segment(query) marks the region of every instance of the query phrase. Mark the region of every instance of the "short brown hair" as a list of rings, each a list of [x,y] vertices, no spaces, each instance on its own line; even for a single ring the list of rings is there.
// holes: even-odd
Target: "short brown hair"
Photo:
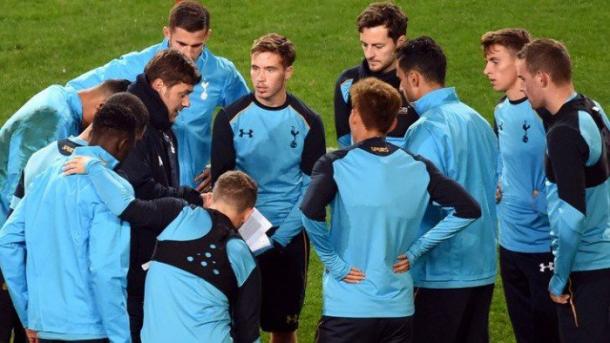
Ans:
[[[481,36],[481,43],[484,53],[488,53],[491,46],[496,45],[502,46],[510,50],[516,54],[527,44],[531,41],[531,36],[527,30],[519,28],[508,28],[489,32],[488,32]]]
[[[543,38],[545,39],[537,39],[528,44],[518,53],[518,57],[525,60],[526,67],[529,73],[534,74],[541,72],[547,72],[553,82],[558,85],[562,85],[571,82],[571,60],[566,47],[561,42],[551,39]]]
[[[362,32],[366,28],[370,28],[384,25],[388,30],[388,35],[396,42],[400,36],[406,35],[408,19],[404,12],[395,4],[388,2],[377,2],[369,5],[358,17],[356,22],[359,32]]]
[[[357,109],[367,130],[376,129],[385,134],[391,127],[401,106],[402,101],[400,95],[396,89],[388,84],[373,77],[368,77],[357,82],[350,90],[350,94],[353,108]]]
[[[210,26],[210,12],[202,4],[197,1],[186,0],[184,1],[177,1],[175,5],[172,8],[169,15],[169,27],[172,31],[177,27],[185,30],[189,32],[194,32],[204,30],[208,30]]]
[[[292,66],[296,58],[296,52],[294,44],[284,36],[276,33],[269,33],[259,38],[254,41],[249,54],[253,55],[257,53],[268,52],[276,54],[280,56],[282,60],[282,66],[287,67]]]
[[[229,205],[234,207],[237,212],[240,213],[250,208],[254,207],[257,197],[257,184],[253,179],[243,172],[239,171],[227,171],[220,176],[214,185],[213,192],[213,199],[216,201],[221,201]]]
[[[201,81],[201,75],[194,63],[180,52],[173,49],[168,49],[159,52],[153,57],[145,67],[144,72],[147,78],[148,82],[152,82],[157,79],[161,79],[169,88],[181,82],[193,86]]]

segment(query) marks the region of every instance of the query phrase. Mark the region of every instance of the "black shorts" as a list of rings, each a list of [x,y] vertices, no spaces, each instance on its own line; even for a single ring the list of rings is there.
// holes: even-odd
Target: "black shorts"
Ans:
[[[560,336],[562,342],[579,343],[606,343],[610,342],[610,269],[601,269],[599,270],[571,272],[564,294],[569,294],[572,300],[569,304],[555,304],[558,317]]]
[[[415,294],[414,337],[414,342],[419,343],[485,343],[489,342],[488,324],[489,312],[493,294],[494,284],[476,287],[443,289],[417,288]]]
[[[309,254],[309,241],[303,229],[284,249],[275,248],[257,257],[258,262],[261,272],[262,284],[261,327],[264,332],[290,332],[297,329],[299,316],[304,302]]]
[[[410,343],[412,340],[412,317],[386,318],[349,318],[322,316],[318,325],[315,342],[318,343],[323,343],[327,342],[338,343],[344,342],[349,343],[353,342],[372,343]]]
[[[559,342],[559,333],[557,325],[557,317],[553,303],[549,296],[548,285],[553,273],[553,265],[554,257],[552,253],[526,253],[511,251],[500,246],[500,266],[504,292],[509,316],[517,342]]]

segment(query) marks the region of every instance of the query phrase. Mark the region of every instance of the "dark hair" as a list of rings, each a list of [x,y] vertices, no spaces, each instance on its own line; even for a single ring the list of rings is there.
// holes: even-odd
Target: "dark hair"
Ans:
[[[210,14],[206,7],[197,1],[186,0],[177,2],[172,8],[169,15],[169,28],[173,30],[178,27],[189,32],[194,32],[204,30],[208,30],[210,26]]]
[[[213,196],[214,200],[220,200],[234,207],[236,211],[240,213],[250,208],[254,207],[257,197],[257,185],[255,181],[246,174],[240,171],[227,171],[221,175],[215,183],[213,190]]]
[[[518,53],[518,57],[525,60],[526,68],[531,74],[535,74],[540,71],[548,73],[552,81],[558,85],[562,85],[571,82],[571,59],[566,47],[560,42],[552,39],[537,39],[528,44]]]
[[[397,58],[399,67],[405,72],[415,70],[422,74],[427,81],[435,82],[444,85],[445,81],[447,62],[446,57],[441,48],[432,38],[426,36],[422,36],[413,40],[409,40],[397,48]]]
[[[103,140],[103,138],[115,137],[126,138],[130,144],[128,146],[132,146],[136,139],[137,129],[137,121],[135,116],[131,110],[127,109],[127,107],[120,104],[112,103],[105,103],[97,112],[93,120],[91,134],[91,143]]]
[[[294,44],[284,36],[276,33],[269,33],[259,38],[254,41],[249,54],[253,55],[257,53],[268,52],[276,54],[280,56],[282,60],[282,64],[285,68],[293,65],[296,58],[296,52]]]
[[[402,101],[400,95],[396,89],[385,82],[373,77],[368,77],[357,82],[350,90],[350,95],[353,108],[357,109],[367,130],[376,129],[383,133],[387,133],[391,127],[401,106]]]
[[[148,111],[146,107],[140,99],[136,96],[130,93],[124,92],[120,92],[111,96],[106,100],[105,104],[109,104],[122,106],[133,114],[136,121],[136,135],[140,136],[144,131],[149,120],[149,115]]]
[[[131,82],[125,79],[110,79],[105,81],[98,85],[98,89],[108,96],[120,92],[125,92],[130,84]]]
[[[408,19],[404,12],[395,4],[388,2],[377,2],[369,5],[358,17],[356,22],[359,32],[362,32],[364,28],[370,28],[384,25],[388,30],[388,36],[396,42],[400,36],[406,35]]]
[[[481,36],[481,44],[485,53],[488,53],[491,46],[498,45],[505,47],[515,53],[519,52],[525,45],[531,41],[531,36],[527,30],[519,28],[508,28],[489,32],[488,32]]]
[[[165,84],[166,86],[171,87],[181,82],[193,86],[201,81],[201,75],[194,63],[187,57],[177,50],[172,49],[168,49],[159,52],[149,61],[144,70],[146,76],[148,81],[152,82],[157,79],[161,79]]]

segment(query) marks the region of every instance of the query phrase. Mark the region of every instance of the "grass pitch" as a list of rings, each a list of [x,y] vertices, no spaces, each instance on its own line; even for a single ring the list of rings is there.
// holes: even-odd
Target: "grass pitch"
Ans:
[[[51,84],[63,84],[68,80],[127,52],[143,48],[161,41],[161,28],[166,23],[168,11],[174,1],[95,1],[46,0],[36,1],[2,0],[0,6],[0,123],[4,121],[34,94]],[[482,73],[483,59],[478,40],[484,32],[505,27],[524,27],[537,37],[550,37],[563,41],[570,51],[574,64],[574,77],[577,90],[597,100],[608,109],[610,97],[608,66],[610,51],[609,3],[601,0],[583,1],[531,1],[517,0],[509,2],[473,0],[449,1],[398,1],[409,17],[408,37],[429,35],[440,43],[448,57],[448,85],[455,86],[462,100],[490,119],[499,94],[494,93]],[[326,129],[327,145],[336,146],[332,102],[334,82],[341,71],[360,62],[362,57],[354,19],[369,2],[352,0],[305,1],[287,0],[217,0],[205,2],[212,14],[213,36],[209,43],[212,51],[233,61],[249,81],[249,48],[255,38],[270,31],[287,35],[297,46],[295,74],[289,85],[289,89],[322,115]],[[307,295],[298,338],[305,342],[312,342],[321,310],[321,266],[315,255],[311,259]],[[512,331],[507,315],[501,285],[498,280],[490,317],[490,334],[493,342],[514,342]]]

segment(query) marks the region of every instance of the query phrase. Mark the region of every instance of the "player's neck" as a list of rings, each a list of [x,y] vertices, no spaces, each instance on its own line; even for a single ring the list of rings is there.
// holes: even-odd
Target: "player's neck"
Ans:
[[[92,128],[92,125],[90,125],[85,128],[85,130],[77,137],[87,142],[91,141],[90,140],[90,136]]]
[[[521,99],[525,97],[525,95],[521,90],[521,88],[518,82],[515,82],[509,89],[505,91],[505,94],[507,98],[511,101],[516,101]]]
[[[234,227],[238,228],[241,224],[240,221],[241,221],[238,215],[232,206],[229,205],[222,201],[212,201],[212,202],[209,207],[209,208],[217,211],[223,214],[227,217],[228,217]]]
[[[285,104],[285,103],[287,99],[287,93],[285,89],[283,89],[272,96],[267,98],[262,98],[255,94],[255,97],[258,102],[265,106],[270,107],[279,107]]]
[[[555,86],[548,91],[548,95],[545,107],[549,112],[553,115],[557,114],[563,105],[572,97],[575,92],[573,84],[571,82],[567,84],[560,86]]]
[[[367,130],[360,133],[354,135],[354,142],[357,143],[373,138],[384,138],[385,136],[384,134],[376,130]]]

